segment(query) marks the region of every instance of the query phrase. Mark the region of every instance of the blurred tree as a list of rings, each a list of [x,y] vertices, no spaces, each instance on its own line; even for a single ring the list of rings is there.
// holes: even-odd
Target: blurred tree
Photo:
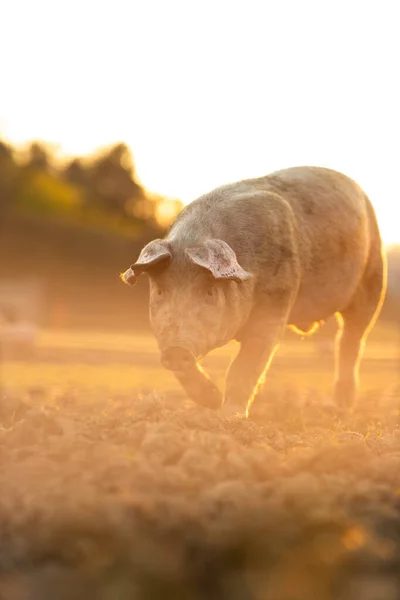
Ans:
[[[128,213],[134,214],[132,207],[138,202],[147,199],[143,188],[136,179],[135,171],[132,157],[129,150],[126,145],[121,143],[114,146],[107,152],[95,158],[89,168],[90,196],[91,202],[96,203],[100,202],[104,209],[120,215],[125,215]]]
[[[66,166],[64,172],[64,177],[71,183],[80,186],[85,187],[87,183],[87,174],[81,160],[76,158],[69,162]]]
[[[1,140],[0,142],[0,165],[4,163],[6,161],[12,161],[13,157],[13,153],[11,147],[3,142]]]
[[[52,160],[54,148],[36,141],[30,144],[18,162],[14,159],[13,148],[4,143],[0,143],[0,211],[6,203],[20,211],[39,214],[43,217],[47,215],[76,222],[79,226],[116,231],[124,235],[133,236],[149,237],[162,234],[168,224],[180,207],[179,202],[166,199],[146,192],[138,180],[132,155],[126,144],[118,143],[92,157],[84,159],[77,157],[65,165],[60,165]]]
[[[164,235],[174,204],[161,197],[149,194],[139,182],[131,153],[125,144],[117,144],[92,157],[76,157],[64,165],[55,159],[55,148],[35,141],[24,151],[0,142],[0,277],[18,278],[26,276],[36,278],[45,286],[48,306],[62,307],[63,314],[73,315],[71,322],[86,323],[93,318],[97,324],[99,317],[103,326],[105,321],[119,323],[124,317],[112,308],[120,270],[129,258],[138,254],[145,243]],[[136,296],[135,312],[138,324],[142,325],[147,319],[146,289],[144,285]],[[128,316],[132,312],[130,296],[121,292]],[[25,261],[29,256],[29,270],[21,269],[21,260]],[[66,322],[58,315],[56,323]],[[94,303],[99,311],[92,311]]]
[[[13,151],[11,147],[3,142],[0,141],[0,220],[3,216],[3,214],[9,204],[11,203],[15,190],[16,183],[18,175],[18,169],[14,159]]]
[[[37,142],[33,142],[30,146],[28,150],[28,159],[26,165],[31,168],[43,171],[47,171],[49,167],[49,160],[47,151],[44,146]]]
[[[19,192],[19,206],[26,209],[43,215],[48,214],[63,216],[65,218],[68,214],[78,220],[80,216],[80,208],[82,205],[82,196],[78,188],[62,178],[58,174],[39,170],[34,172],[26,175],[20,185]]]

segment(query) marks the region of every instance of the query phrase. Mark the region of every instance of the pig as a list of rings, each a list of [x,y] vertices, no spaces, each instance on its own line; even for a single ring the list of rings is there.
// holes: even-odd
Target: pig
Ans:
[[[160,351],[162,365],[173,372],[188,396],[202,406],[248,416],[253,402],[260,394],[268,368],[287,326],[303,336],[311,333],[334,314],[340,323],[335,344],[335,370],[331,395],[338,406],[352,408],[357,398],[360,361],[366,339],[380,312],[386,289],[386,260],[374,208],[361,187],[347,175],[331,169],[314,166],[301,166],[276,171],[266,176],[223,185],[197,198],[182,210],[163,239],[155,239],[145,246],[134,264],[120,275],[124,282],[133,286],[141,274],[147,273],[150,283],[150,323]],[[240,349],[228,369],[223,395],[200,365],[199,360],[215,348],[223,346],[233,339],[239,342]]]

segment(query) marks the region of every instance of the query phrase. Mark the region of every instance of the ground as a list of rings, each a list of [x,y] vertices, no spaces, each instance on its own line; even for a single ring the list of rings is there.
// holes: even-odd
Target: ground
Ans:
[[[224,417],[186,400],[171,374],[160,368],[153,339],[146,335],[43,332],[37,358],[29,362],[7,361],[2,366],[3,395],[0,407],[0,600],[94,599],[105,600],[146,599],[321,600],[396,600],[400,595],[400,403],[398,331],[379,329],[372,337],[362,366],[360,399],[353,412],[342,413],[330,402],[329,391],[332,374],[332,357],[317,355],[312,340],[296,341],[289,338],[278,353],[270,375],[270,387],[249,421],[240,416]],[[227,347],[204,362],[219,383],[234,347]]]

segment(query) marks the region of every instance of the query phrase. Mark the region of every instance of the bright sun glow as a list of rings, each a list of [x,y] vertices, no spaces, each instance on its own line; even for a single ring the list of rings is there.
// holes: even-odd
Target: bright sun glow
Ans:
[[[111,3],[75,0],[64,2],[14,0],[8,3],[0,22],[0,54],[3,58],[1,72],[0,135],[18,144],[35,138],[59,144],[60,155],[82,154],[116,141],[125,141],[131,146],[141,180],[151,191],[188,201],[214,186],[246,177],[259,176],[276,169],[303,164],[316,164],[342,170],[361,184],[374,202],[386,243],[400,242],[398,207],[398,142],[400,138],[400,90],[397,77],[400,46],[396,3],[387,0],[377,3],[337,0],[333,5],[317,0],[266,2],[251,0],[205,0],[196,4],[185,0],[116,0]]]

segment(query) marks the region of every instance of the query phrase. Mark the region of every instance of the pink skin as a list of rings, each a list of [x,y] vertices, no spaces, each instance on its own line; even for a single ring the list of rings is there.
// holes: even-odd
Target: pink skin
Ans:
[[[237,262],[233,251],[223,242],[211,240],[204,246],[186,249],[182,260],[171,260],[171,246],[162,240],[148,244],[135,264],[120,277],[127,283],[134,285],[138,274],[146,271],[150,280],[150,320],[153,332],[157,340],[164,366],[173,371],[189,397],[201,405],[213,409],[221,407],[223,400],[222,394],[197,362],[212,350],[229,342],[243,325],[251,309],[252,278]]]
[[[378,225],[372,204],[359,185],[344,174],[326,168],[305,166],[284,169],[259,178],[240,181],[215,188],[188,204],[177,217],[163,240],[154,240],[144,247],[137,261],[123,276],[124,281],[133,285],[141,273],[148,273],[151,285],[150,312],[152,326],[160,347],[163,364],[174,372],[189,396],[201,404],[215,408],[221,405],[221,394],[197,364],[197,359],[234,338],[240,342],[240,349],[227,372],[224,406],[247,413],[263,382],[269,365],[286,325],[301,333],[310,332],[314,325],[334,315],[341,316],[340,333],[336,346],[336,372],[334,384],[334,396],[337,403],[352,407],[356,398],[359,364],[364,343],[379,314],[386,288],[386,264]]]

